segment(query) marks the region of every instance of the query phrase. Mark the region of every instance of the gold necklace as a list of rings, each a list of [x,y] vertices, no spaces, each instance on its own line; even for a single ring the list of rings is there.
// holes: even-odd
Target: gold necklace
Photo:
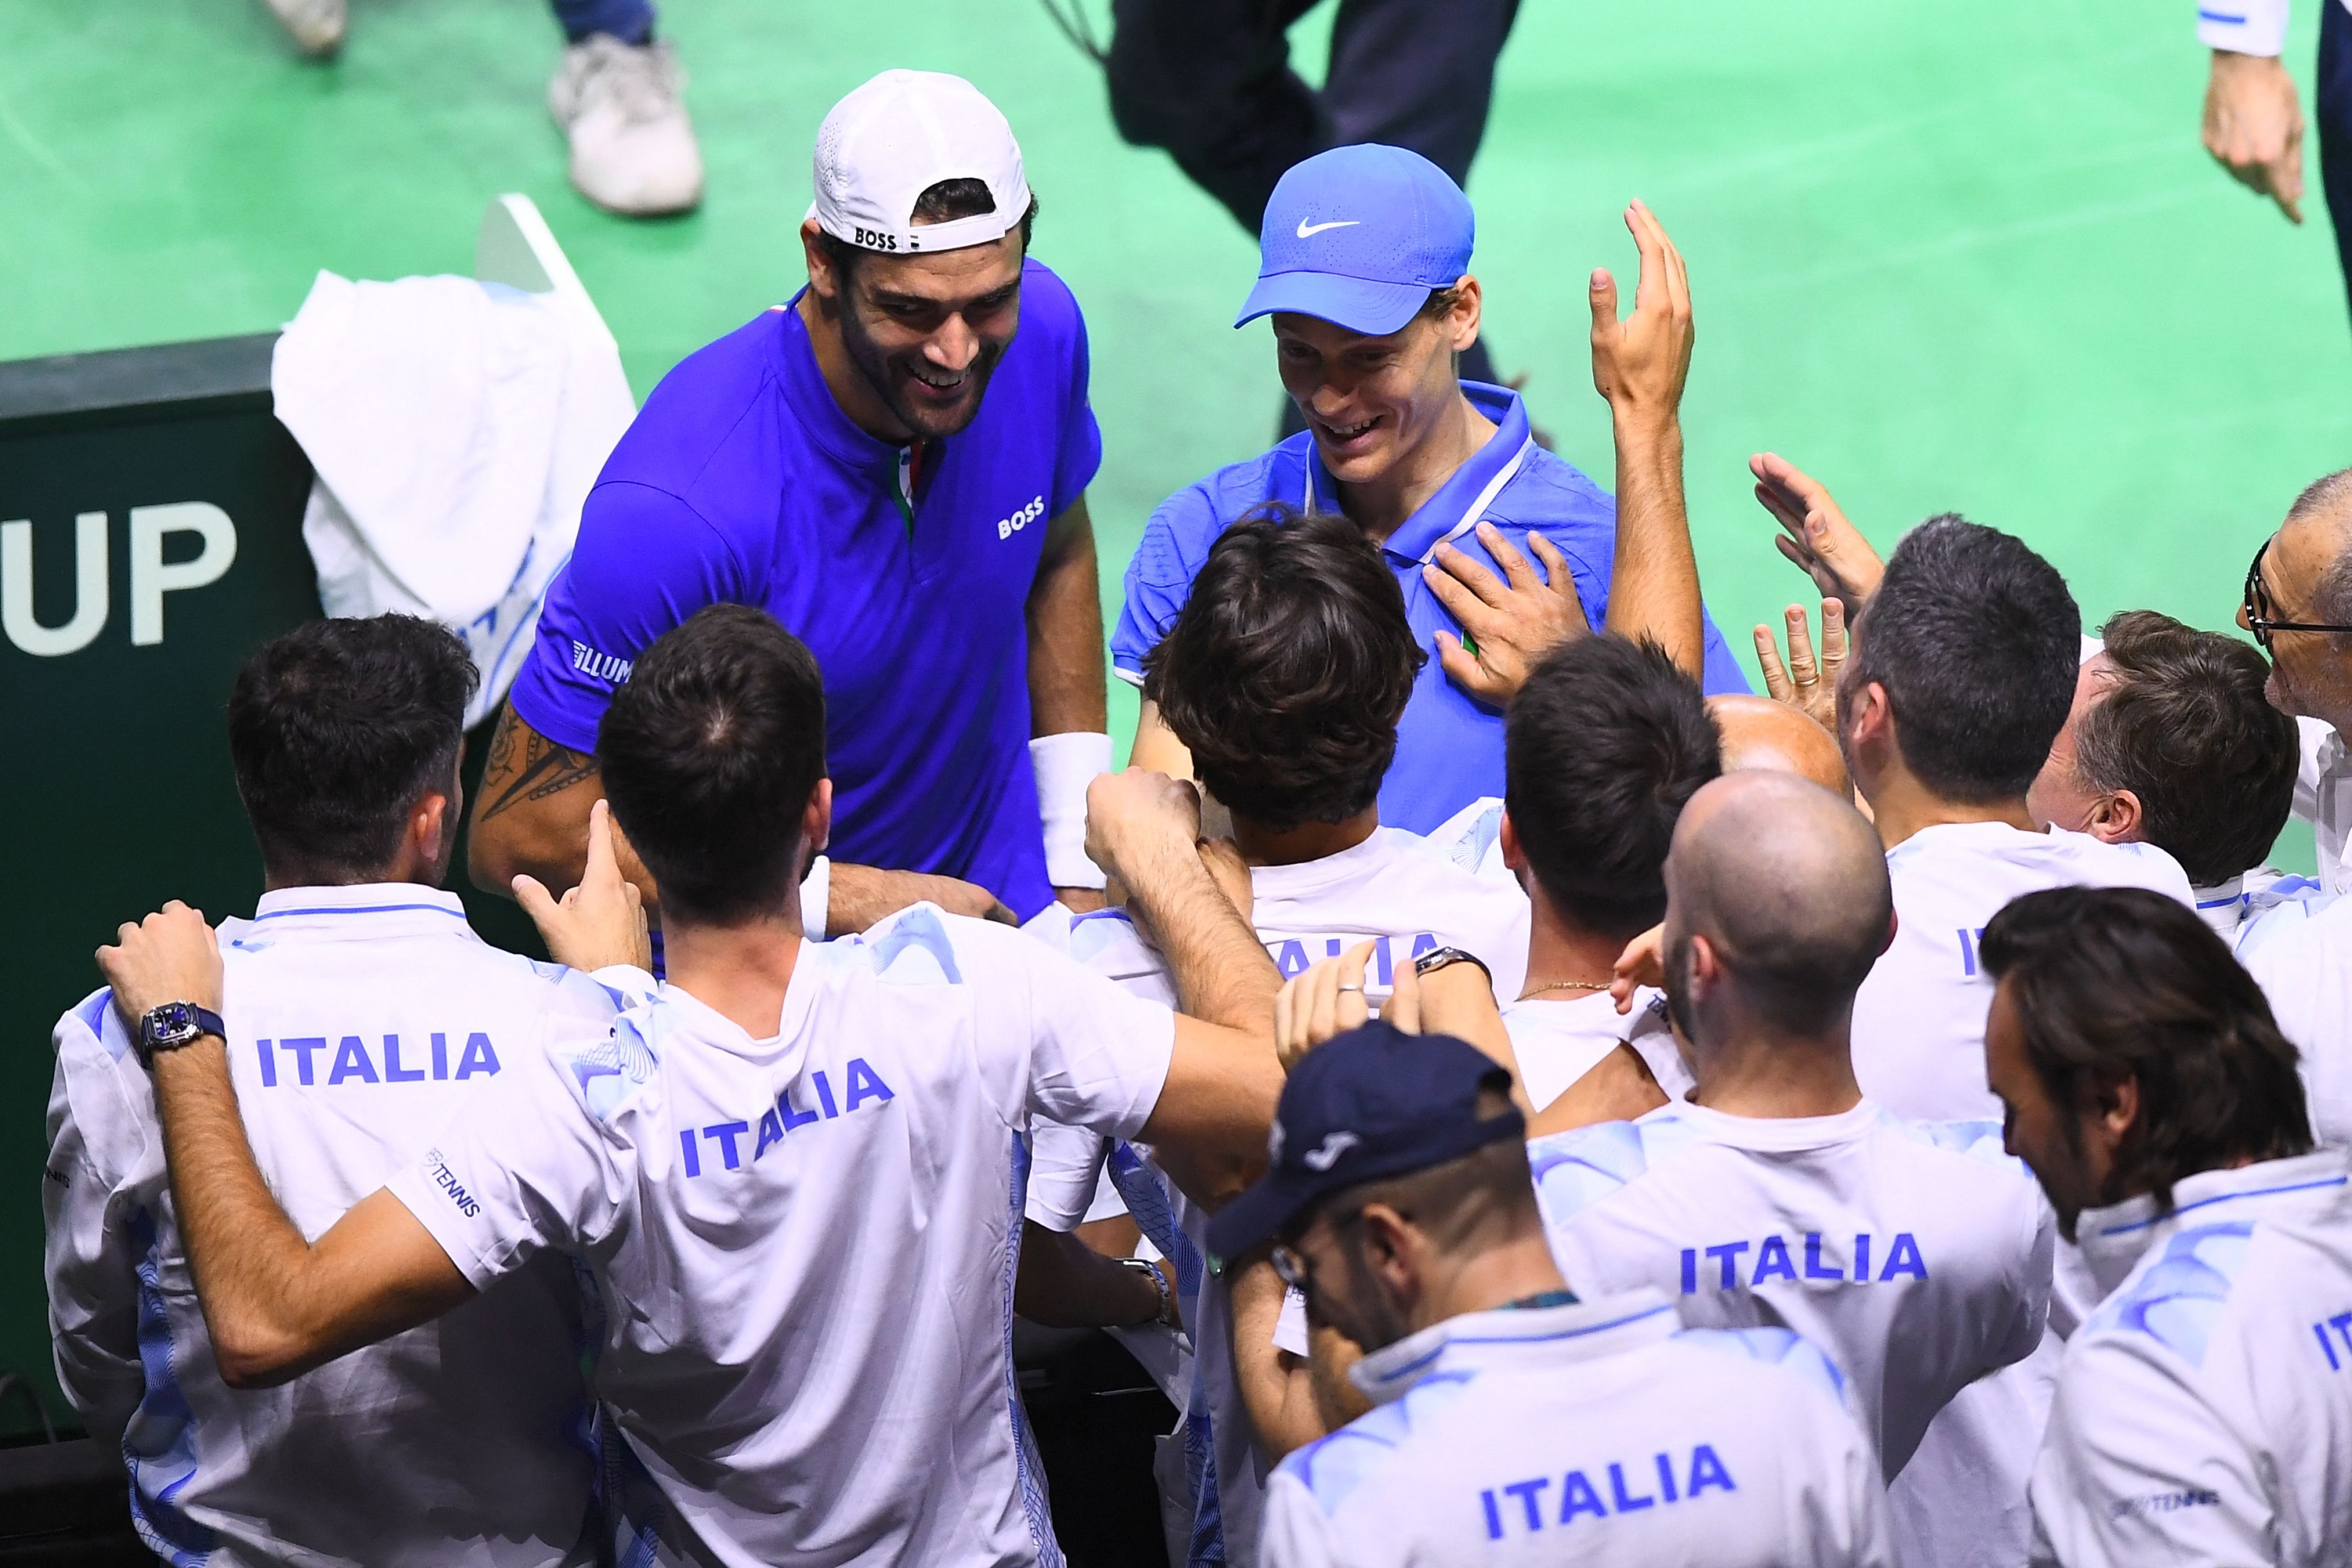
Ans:
[[[1594,992],[1604,992],[1611,989],[1611,983],[1596,983],[1570,980],[1549,983],[1529,988],[1522,994],[1521,1000],[1529,999],[1545,992],[1556,990],[1581,990]]]

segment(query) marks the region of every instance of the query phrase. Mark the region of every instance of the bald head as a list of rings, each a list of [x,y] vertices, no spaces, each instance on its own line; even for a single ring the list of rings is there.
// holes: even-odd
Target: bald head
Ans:
[[[1723,770],[1727,773],[1764,770],[1793,774],[1843,797],[1850,795],[1852,785],[1835,737],[1802,711],[1770,699],[1742,693],[1709,696],[1706,705],[1720,734]]]
[[[1669,995],[1686,1037],[1704,1049],[1712,1017],[1728,1016],[1725,1009],[1790,1035],[1821,1034],[1848,1016],[1853,996],[1891,936],[1891,892],[1883,849],[1874,831],[1848,801],[1808,781],[1777,771],[1757,770],[1727,774],[1696,793],[1681,816],[1665,868],[1670,907],[1666,923]],[[1718,972],[1701,998],[1694,964],[1702,942]]]
[[[2265,563],[2274,576],[2298,580],[2273,585],[2285,590],[2283,609],[2298,598],[2309,605],[2309,614],[2296,618],[2318,618],[2339,625],[2352,617],[2352,468],[2331,473],[2310,484],[2293,503]]]

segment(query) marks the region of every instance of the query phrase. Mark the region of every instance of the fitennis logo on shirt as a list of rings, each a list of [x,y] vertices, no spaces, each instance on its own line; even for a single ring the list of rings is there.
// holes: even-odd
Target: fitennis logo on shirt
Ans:
[[[1042,493],[1012,515],[1000,521],[997,525],[1000,540],[1008,540],[1044,514],[1045,501]]]
[[[601,651],[575,639],[571,642],[574,668],[593,679],[616,686],[628,680],[633,668],[633,662]]]
[[[435,1184],[449,1199],[464,1216],[469,1218],[478,1217],[480,1212],[480,1204],[456,1177],[436,1147],[426,1152],[425,1159],[428,1173]]]

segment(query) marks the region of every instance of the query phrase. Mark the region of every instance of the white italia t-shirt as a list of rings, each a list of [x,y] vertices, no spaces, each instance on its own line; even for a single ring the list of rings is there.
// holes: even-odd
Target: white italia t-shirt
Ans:
[[[1531,1104],[1539,1111],[1622,1044],[1631,1044],[1642,1057],[1670,1101],[1681,1100],[1694,1084],[1666,1017],[1663,994],[1645,986],[1635,991],[1632,1011],[1621,1016],[1608,992],[1599,992],[1565,999],[1546,995],[1505,1004],[1500,1012]]]
[[[1501,1568],[1672,1564],[1678,1568],[1854,1568],[1892,1563],[1875,1457],[1853,1417],[1839,1372],[1820,1351],[1783,1328],[1684,1331],[1667,1299],[1641,1289],[1566,1305],[1470,1313],[1444,1321],[1362,1359],[1350,1374],[1376,1406],[1363,1416],[1285,1458],[1268,1484],[1260,1568],[1406,1568],[1410,1565],[1497,1564]]]
[[[2046,1321],[2054,1222],[2031,1175],[2001,1152],[1998,1124],[1923,1125],[1901,1122],[1866,1100],[1842,1115],[1797,1119],[1737,1118],[1685,1101],[1630,1122],[1605,1123],[1534,1140],[1529,1152],[1553,1252],[1574,1289],[1612,1290],[1654,1285],[1677,1300],[1685,1321],[1710,1326],[1785,1325],[1822,1347],[1853,1379],[1854,1400],[1892,1477],[1906,1465],[1932,1417],[1966,1384],[2034,1351]]]
[[[1877,962],[1856,996],[1852,1025],[1853,1068],[1864,1093],[1898,1117],[1922,1121],[1996,1120],[2001,1109],[1986,1084],[1982,1037],[1994,987],[1978,958],[1983,928],[2004,905],[2025,893],[2063,886],[2145,887],[2194,906],[2186,875],[2166,852],[2146,844],[2109,844],[2070,831],[2027,832],[1999,822],[1936,825],[1910,837],[1886,855],[1898,927],[1894,942]]]
[[[2047,1435],[2032,1482],[2036,1562],[2073,1568],[2133,1568],[2158,1563],[2336,1568],[2352,1559],[2352,1195],[2344,1151],[2329,1151],[2195,1175],[2176,1184],[2172,1212],[2159,1215],[2150,1196],[2082,1215],[2077,1229],[2087,1259],[2113,1291],[2067,1345]]]
[[[736,1565],[1059,1563],[1037,1468],[1024,1428],[1009,1346],[1014,1256],[1027,1161],[1024,1133],[1040,1117],[1129,1138],[1150,1118],[1171,1060],[1172,1015],[1092,975],[1029,936],[917,904],[860,937],[802,947],[774,1034],[758,1039],[673,984],[597,1037],[558,1031],[391,1186],[472,1281],[485,1285],[550,1247],[583,1256],[606,1300],[613,1329],[597,1388],[661,1499],[630,1521],[670,1558]]]
[[[593,1561],[592,1503],[598,1454],[582,1360],[604,1337],[592,1300],[567,1258],[548,1254],[449,1314],[268,1389],[230,1390],[221,1380],[172,1204],[151,1083],[103,990],[58,1020],[47,1183],[47,1277],[58,1380],[98,1437],[122,1441],[133,1513],[150,1547],[179,1563],[540,1566]],[[350,1207],[412,1163],[449,1121],[527,1074],[550,1014],[601,1034],[625,999],[587,975],[489,948],[472,932],[456,896],[416,884],[284,889],[263,895],[254,918],[221,927],[229,1069],[244,1129],[261,1173],[303,1237],[316,1239]]]
[[[1529,904],[1516,884],[1480,878],[1432,853],[1426,842],[1404,830],[1381,827],[1358,846],[1312,861],[1252,868],[1252,923],[1285,981],[1370,939],[1377,943],[1365,977],[1366,994],[1375,1004],[1391,989],[1397,966],[1443,946],[1460,946],[1487,965],[1497,997],[1515,997],[1523,984],[1528,937]],[[1164,961],[1141,931],[1119,910],[1076,917],[1068,921],[1067,951],[1088,967],[1144,994],[1174,999]]]
[[[2243,956],[2244,964],[2263,987],[2280,1028],[2301,1053],[2300,1065],[2314,1135],[2325,1144],[2352,1143],[2352,900],[2337,900],[2317,914],[2285,930]]]

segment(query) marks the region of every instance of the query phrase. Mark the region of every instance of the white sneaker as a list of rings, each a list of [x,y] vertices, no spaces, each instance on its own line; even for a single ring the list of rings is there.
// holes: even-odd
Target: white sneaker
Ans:
[[[551,113],[570,140],[570,180],[579,191],[601,207],[624,216],[652,216],[688,211],[699,203],[703,180],[702,160],[681,95],[685,77],[667,41],[632,47],[609,35],[598,34],[566,48],[548,90]]]
[[[269,9],[303,54],[313,58],[326,58],[336,53],[343,41],[347,24],[347,0],[266,0]]]

